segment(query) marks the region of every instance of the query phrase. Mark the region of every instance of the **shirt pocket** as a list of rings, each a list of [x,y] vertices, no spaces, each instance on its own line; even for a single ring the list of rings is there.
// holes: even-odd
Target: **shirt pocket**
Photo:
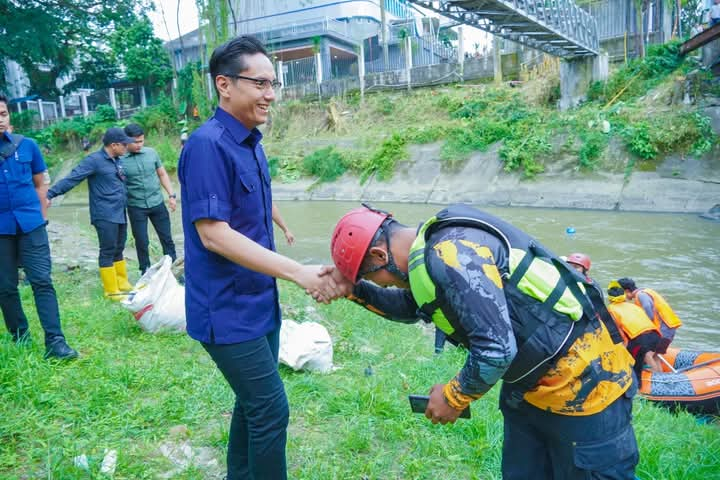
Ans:
[[[32,165],[31,167],[32,159],[30,156],[22,155],[17,154],[16,159],[16,169],[15,176],[18,182],[23,184],[27,183],[32,182]]]
[[[236,182],[233,194],[233,211],[239,211],[246,219],[255,219],[255,221],[262,222],[263,214],[262,216],[263,209],[261,179],[260,175],[256,172],[241,172],[236,175]]]

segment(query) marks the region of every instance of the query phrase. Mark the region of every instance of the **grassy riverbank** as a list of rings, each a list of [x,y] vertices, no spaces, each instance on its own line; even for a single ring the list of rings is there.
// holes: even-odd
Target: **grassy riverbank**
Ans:
[[[55,275],[65,330],[70,343],[82,353],[80,361],[58,365],[42,361],[41,331],[33,308],[30,287],[22,287],[23,302],[30,318],[34,341],[31,347],[17,348],[3,335],[0,347],[0,479],[96,479],[106,448],[119,451],[115,479],[175,478],[188,480],[221,478],[232,399],[230,390],[201,347],[183,335],[151,335],[143,333],[130,315],[119,306],[104,301],[95,274],[79,271]],[[317,307],[296,288],[284,282],[281,286],[285,318],[321,321],[334,339],[336,371],[328,375],[297,373],[281,366],[291,407],[288,453],[290,478],[311,480],[332,479],[498,479],[503,428],[495,390],[473,405],[473,419],[450,426],[433,426],[421,416],[409,414],[406,395],[426,392],[430,385],[448,379],[462,365],[464,354],[451,350],[438,357],[432,355],[432,337],[420,326],[394,325],[347,302]],[[642,479],[716,479],[720,468],[720,431],[717,425],[701,425],[689,414],[672,415],[648,403],[635,400],[635,425],[642,454],[638,475]],[[184,445],[193,449],[199,464],[180,471],[160,451]],[[89,472],[72,465],[74,457],[84,454],[89,458]]]

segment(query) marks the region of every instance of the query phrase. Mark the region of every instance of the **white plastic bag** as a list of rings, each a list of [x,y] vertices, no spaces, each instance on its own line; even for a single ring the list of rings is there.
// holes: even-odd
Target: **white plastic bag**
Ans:
[[[121,304],[126,308],[131,311],[143,330],[152,333],[171,331],[184,332],[186,328],[185,305],[185,291],[183,286],[179,285],[171,271],[172,261],[169,256],[164,256],[160,261],[148,269],[135,285],[132,294]]]
[[[322,373],[329,373],[332,369],[333,350],[331,337],[325,327],[315,322],[298,323],[292,320],[283,320],[280,334],[279,361],[295,370],[305,369]]]

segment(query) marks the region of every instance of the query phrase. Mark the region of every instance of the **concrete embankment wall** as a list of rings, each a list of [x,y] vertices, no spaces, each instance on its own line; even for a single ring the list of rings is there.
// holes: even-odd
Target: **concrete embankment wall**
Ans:
[[[280,200],[384,201],[446,204],[456,202],[466,202],[478,205],[571,208],[633,211],[701,213],[720,202],[720,159],[713,162],[670,157],[666,160],[656,172],[635,172],[626,179],[625,174],[577,172],[572,167],[557,165],[557,172],[551,169],[534,179],[524,180],[520,174],[504,172],[498,153],[499,145],[472,156],[459,172],[444,172],[440,159],[440,144],[410,147],[410,160],[399,165],[392,179],[383,182],[371,177],[363,186],[357,177],[348,175],[333,183],[314,184],[313,179],[304,179],[288,184],[273,182],[274,198]]]

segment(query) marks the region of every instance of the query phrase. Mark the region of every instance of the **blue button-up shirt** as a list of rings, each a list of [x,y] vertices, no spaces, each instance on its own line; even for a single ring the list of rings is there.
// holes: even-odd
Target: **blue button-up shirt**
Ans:
[[[47,168],[39,148],[33,140],[25,138],[20,142],[15,153],[6,159],[0,158],[0,198],[0,234],[18,234],[18,228],[25,233],[30,232],[46,222],[43,218],[40,203],[32,177],[35,174],[45,172]],[[11,135],[5,131],[0,137],[0,142],[11,142]]]
[[[51,187],[48,192],[48,198],[53,198],[66,193],[82,181],[87,178],[90,215],[92,224],[99,220],[120,224],[126,223],[125,209],[127,202],[127,196],[124,171],[120,159],[110,157],[103,147],[101,149],[87,156],[64,178]]]
[[[205,248],[193,223],[204,218],[226,222],[229,226],[265,248],[275,250],[272,223],[272,204],[269,172],[266,158],[260,143],[262,136],[256,128],[250,131],[228,113],[218,108],[213,116],[190,136],[182,151],[178,167],[181,190],[182,214],[184,234],[187,332],[194,339],[207,343],[227,344],[243,342],[263,336],[280,327],[280,313],[276,283],[273,277],[247,269]]]

